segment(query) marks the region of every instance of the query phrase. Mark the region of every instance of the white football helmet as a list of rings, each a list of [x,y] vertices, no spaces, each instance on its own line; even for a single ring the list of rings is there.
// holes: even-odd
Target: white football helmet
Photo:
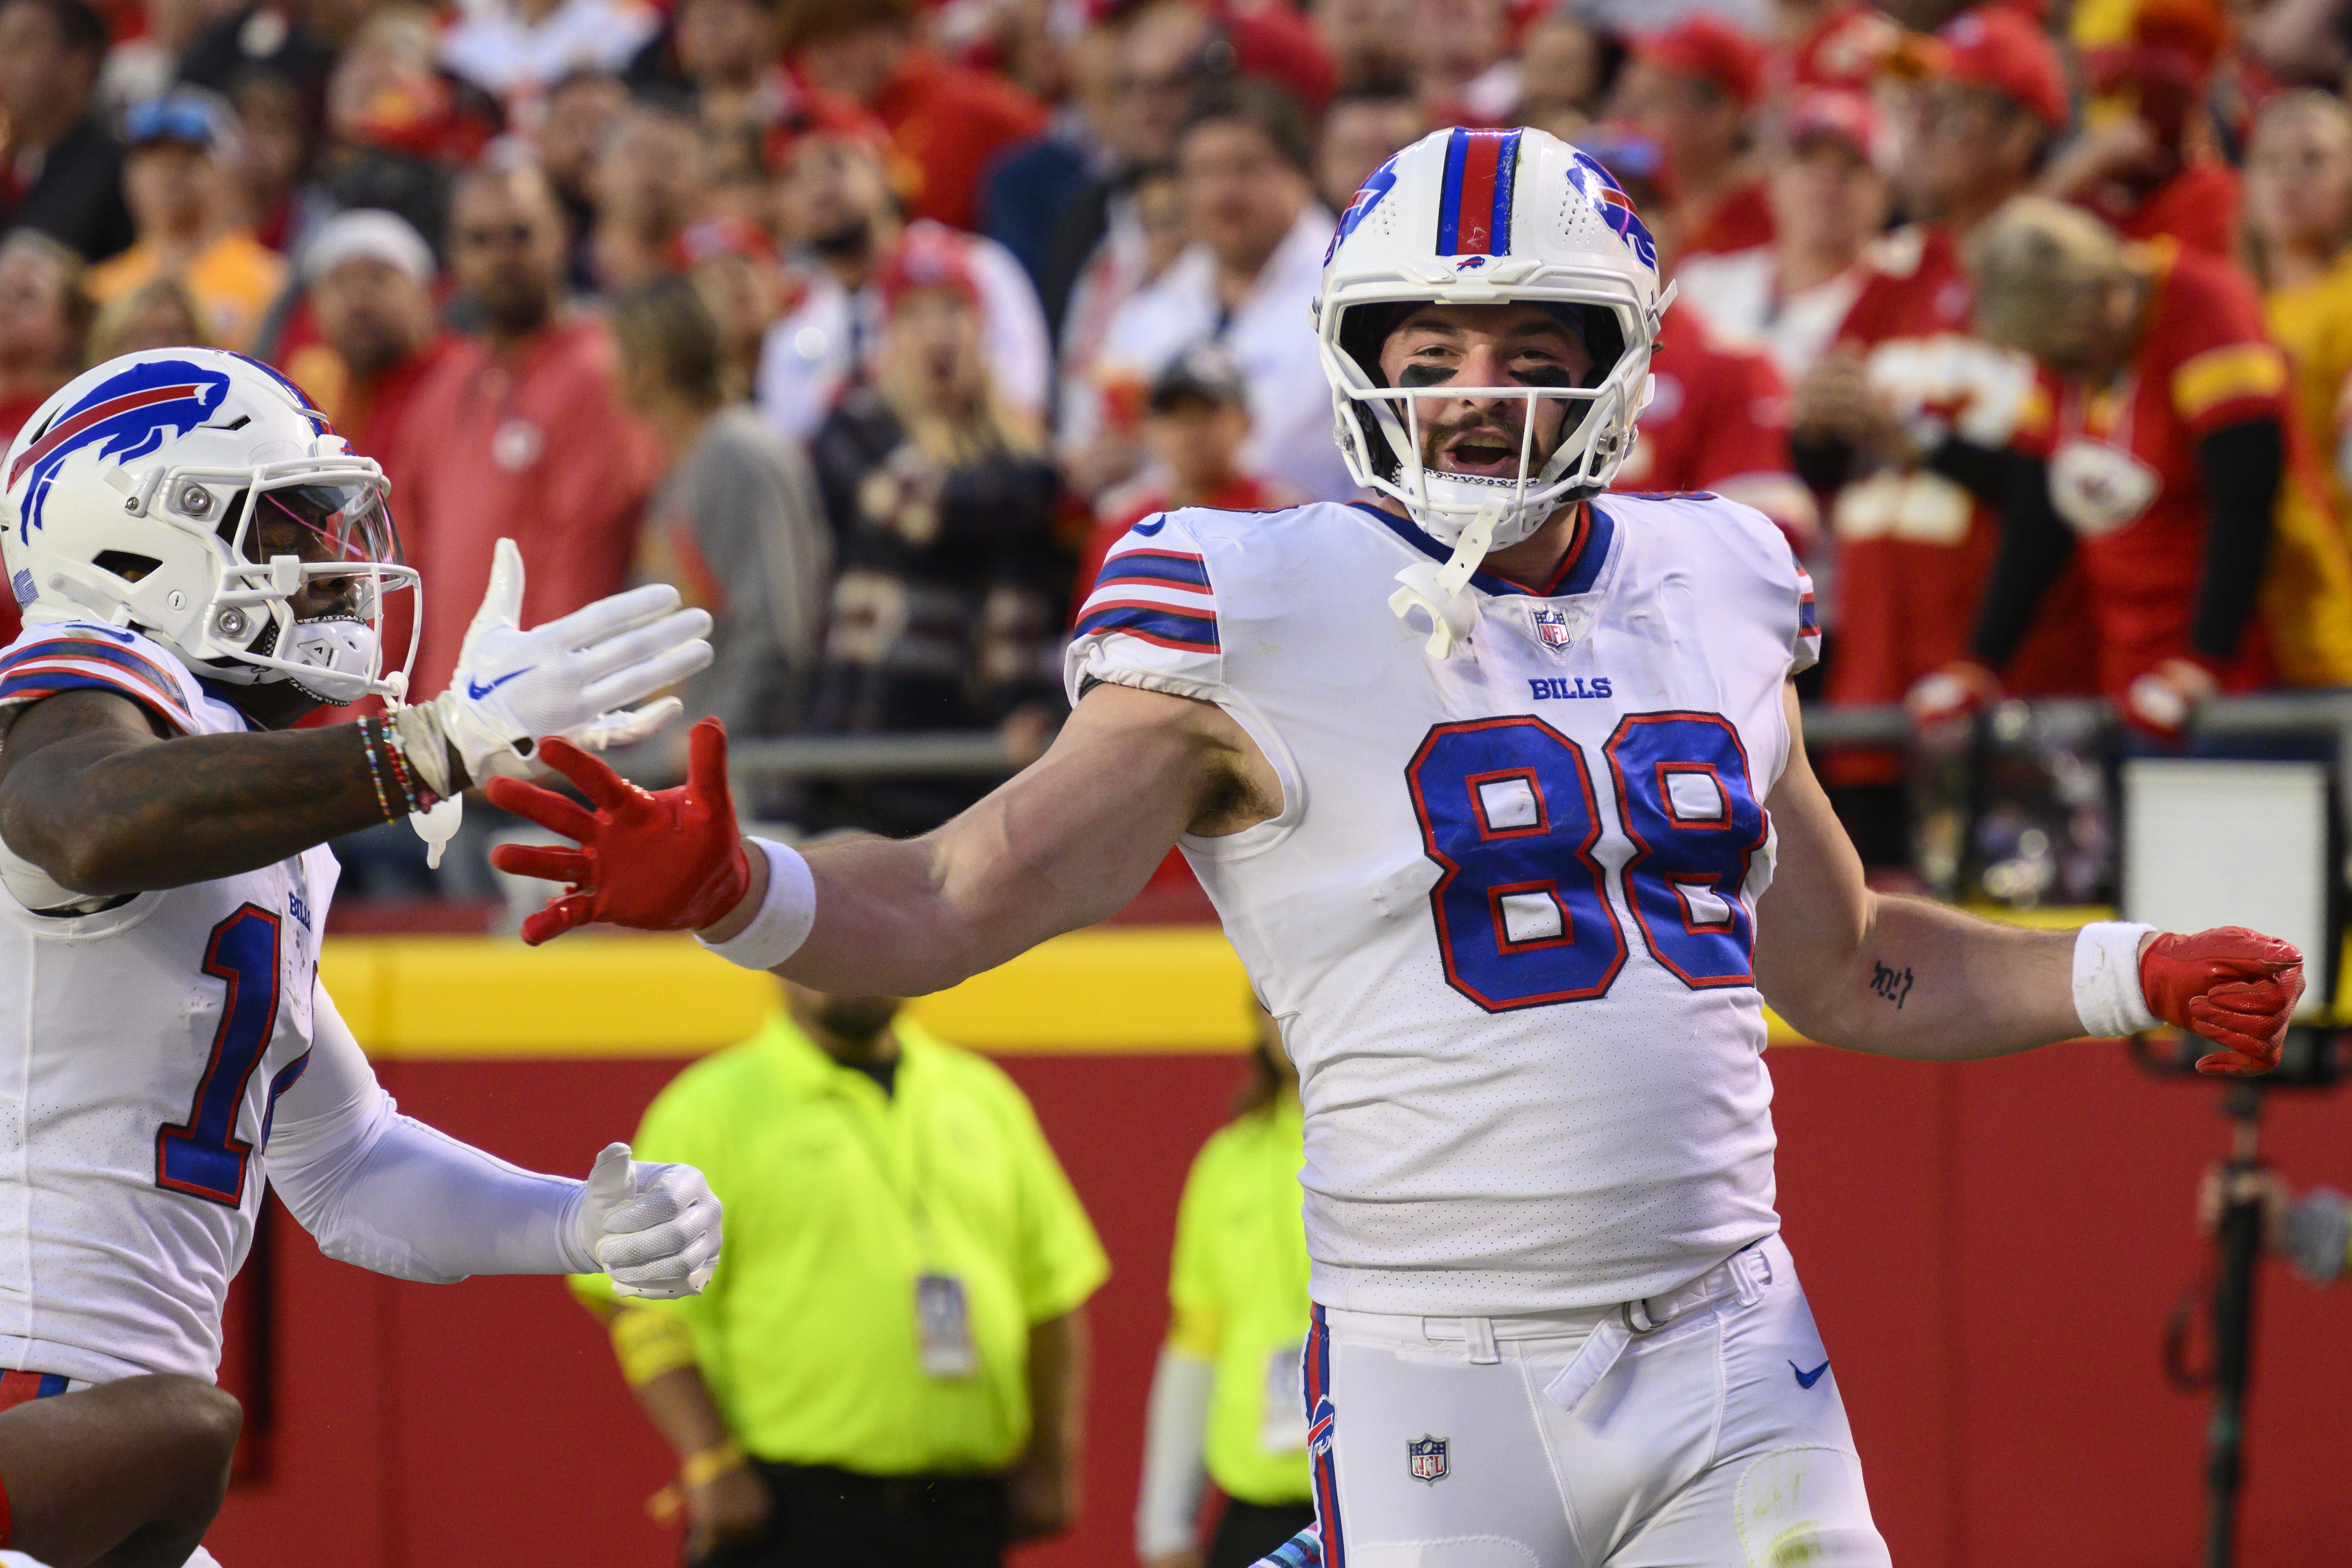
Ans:
[[[1402,504],[1421,529],[1456,550],[1442,575],[1443,594],[1410,581],[1400,595],[1444,622],[1451,601],[1486,551],[1524,540],[1559,507],[1605,489],[1635,440],[1635,419],[1651,396],[1651,350],[1673,287],[1661,288],[1654,242],[1620,185],[1590,155],[1538,129],[1436,131],[1395,154],[1365,182],[1339,223],[1313,310],[1323,367],[1332,388],[1339,444],[1356,482]],[[1402,306],[1421,302],[1470,305],[1528,303],[1572,313],[1594,364],[1584,386],[1388,387],[1378,365],[1381,344]],[[1526,400],[1519,471],[1509,477],[1444,473],[1421,463],[1420,404],[1470,396]],[[1546,397],[1571,402],[1558,446],[1548,455],[1532,449],[1536,406]]]
[[[221,350],[173,348],[126,354],[83,373],[50,398],[23,427],[7,453],[0,552],[26,623],[91,621],[134,628],[179,653],[200,676],[241,685],[289,679],[321,701],[344,704],[372,694],[396,701],[404,695],[420,615],[413,616],[408,656],[397,671],[384,671],[380,632],[385,592],[419,586],[416,570],[402,564],[381,466],[352,453],[294,383],[261,362]],[[291,601],[320,578],[342,582],[335,612],[298,622]]]

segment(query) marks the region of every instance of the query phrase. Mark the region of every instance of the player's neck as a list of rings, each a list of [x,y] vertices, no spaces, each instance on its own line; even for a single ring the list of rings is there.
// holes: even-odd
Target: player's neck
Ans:
[[[1560,567],[1580,537],[1580,523],[1585,504],[1580,501],[1559,507],[1528,538],[1503,549],[1494,551],[1486,558],[1482,570],[1535,593],[1556,578]]]

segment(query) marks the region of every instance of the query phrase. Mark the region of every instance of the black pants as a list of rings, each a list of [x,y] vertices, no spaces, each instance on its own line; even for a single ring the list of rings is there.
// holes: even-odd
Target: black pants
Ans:
[[[803,1467],[754,1461],[754,1469],[767,1486],[777,1505],[767,1538],[760,1542],[729,1546],[700,1559],[696,1568],[1002,1568],[1005,1506],[1003,1482],[992,1478],[953,1477],[876,1478],[825,1467]]]
[[[1315,1522],[1312,1504],[1256,1505],[1228,1498],[1208,1554],[1205,1568],[1247,1568],[1290,1540],[1296,1533]]]

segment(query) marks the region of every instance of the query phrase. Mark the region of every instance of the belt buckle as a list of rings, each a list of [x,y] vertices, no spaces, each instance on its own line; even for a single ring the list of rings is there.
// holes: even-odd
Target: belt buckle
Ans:
[[[1633,1337],[1644,1337],[1666,1326],[1665,1322],[1652,1319],[1646,1300],[1620,1303],[1620,1317],[1628,1333]],[[1642,1309],[1643,1325],[1634,1322],[1633,1310],[1637,1305]]]

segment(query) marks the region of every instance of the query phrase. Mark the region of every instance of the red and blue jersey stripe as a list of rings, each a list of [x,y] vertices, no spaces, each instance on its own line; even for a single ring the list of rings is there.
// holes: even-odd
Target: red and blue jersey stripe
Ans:
[[[1199,554],[1160,549],[1135,549],[1108,556],[1080,611],[1074,636],[1116,632],[1173,650],[1214,654],[1222,651],[1214,594],[1205,563]]]
[[[1435,253],[1444,256],[1499,256],[1509,254],[1511,243],[1511,209],[1521,133],[1519,130],[1473,130],[1454,128],[1449,137],[1439,209]]]
[[[1330,1333],[1323,1306],[1315,1304],[1304,1356],[1303,1390],[1309,1423],[1308,1435],[1312,1490],[1323,1568],[1345,1568],[1344,1537],[1337,1492],[1335,1442],[1336,1410],[1331,1396],[1331,1357]]]
[[[30,702],[71,690],[100,690],[126,696],[154,711],[177,728],[186,733],[196,728],[179,681],[163,664],[132,648],[84,632],[67,632],[23,643],[0,656],[0,706]]]

